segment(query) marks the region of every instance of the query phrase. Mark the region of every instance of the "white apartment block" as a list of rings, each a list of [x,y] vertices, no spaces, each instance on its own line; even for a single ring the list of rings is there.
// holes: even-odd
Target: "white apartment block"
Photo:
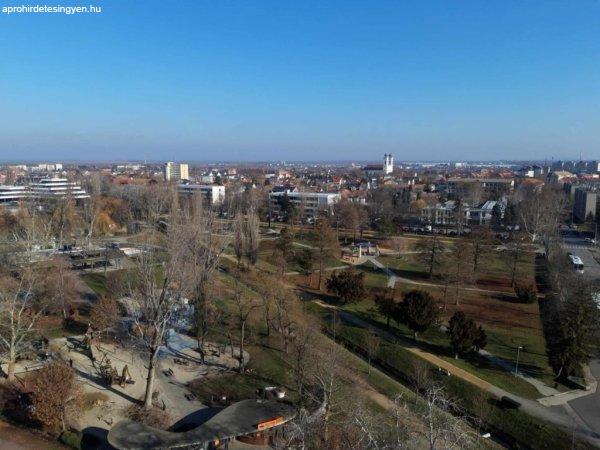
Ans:
[[[68,197],[74,200],[82,200],[90,197],[78,183],[71,182],[64,178],[45,178],[26,186],[0,185],[0,203],[14,203],[28,198],[49,200],[54,199],[62,199]]]
[[[504,202],[488,201],[479,206],[474,207],[464,204],[460,216],[458,214],[455,201],[451,200],[444,203],[427,206],[421,210],[421,222],[433,225],[456,225],[457,220],[460,218],[460,222],[464,225],[468,224],[473,225],[489,225],[492,221],[494,209],[497,204],[500,208],[500,213],[502,218],[506,206]]]
[[[220,204],[224,201],[225,195],[225,186],[211,185],[189,184],[179,184],[179,190],[180,194],[191,196],[198,194],[202,195],[207,199],[209,203],[213,205]]]
[[[29,196],[36,198],[52,199],[53,198],[63,198],[67,196],[73,199],[84,199],[89,198],[89,194],[77,183],[68,181],[66,178],[45,178],[37,182],[29,184]]]
[[[20,201],[26,198],[28,194],[28,187],[26,186],[0,185],[0,203],[15,203]]]
[[[189,180],[189,175],[188,164],[182,164],[171,162],[167,162],[164,167],[164,175],[165,181],[176,181]]]
[[[303,192],[295,192],[285,191],[283,192],[271,192],[269,196],[271,211],[278,212],[280,204],[281,198],[286,196],[289,200],[298,210],[302,211],[304,217],[315,217],[321,212],[328,213],[332,213],[333,206],[339,201],[341,197],[339,193],[325,193]]]
[[[63,164],[59,163],[45,163],[43,164],[38,164],[34,166],[29,167],[29,170],[33,172],[50,172],[59,171],[63,170]]]

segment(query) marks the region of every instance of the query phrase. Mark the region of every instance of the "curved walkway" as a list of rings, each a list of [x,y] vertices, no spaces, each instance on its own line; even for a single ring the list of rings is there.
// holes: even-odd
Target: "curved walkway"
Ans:
[[[446,370],[451,374],[460,378],[484,390],[498,398],[508,397],[520,403],[523,411],[530,415],[570,430],[597,447],[600,447],[600,434],[595,432],[584,423],[571,415],[568,410],[562,409],[558,410],[545,407],[536,401],[523,398],[508,392],[437,356],[422,349],[414,342],[396,335],[380,327],[375,326],[361,318],[340,309],[336,306],[325,303],[319,300],[314,300],[319,306],[329,309],[334,310],[347,322],[360,327],[373,329],[376,334],[385,340],[399,344],[408,351]]]

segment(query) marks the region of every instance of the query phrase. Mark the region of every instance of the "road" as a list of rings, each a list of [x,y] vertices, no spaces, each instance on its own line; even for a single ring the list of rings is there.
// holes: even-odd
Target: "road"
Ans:
[[[600,280],[600,264],[595,259],[591,251],[592,249],[597,248],[595,245],[585,241],[585,239],[576,235],[574,231],[567,234],[563,235],[563,247],[569,252],[580,257],[584,264],[584,275],[588,278],[598,280]]]
[[[597,389],[595,393],[590,395],[573,400],[568,402],[571,407],[579,416],[588,427],[597,432],[600,432],[600,389]],[[590,363],[590,369],[593,375],[596,379],[600,379],[600,360],[595,360]]]

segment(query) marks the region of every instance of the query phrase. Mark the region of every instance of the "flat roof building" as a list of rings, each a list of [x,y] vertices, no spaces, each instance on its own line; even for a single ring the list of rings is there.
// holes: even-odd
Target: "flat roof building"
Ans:
[[[188,164],[183,164],[171,162],[166,162],[163,169],[165,181],[176,181],[189,180],[189,175]]]
[[[0,185],[0,203],[15,203],[20,201],[24,199],[28,196],[28,187],[26,186]]]
[[[184,195],[191,196],[196,194],[200,194],[204,196],[208,201],[211,205],[220,204],[224,201],[225,197],[225,187],[217,185],[210,185],[190,184],[184,183],[179,185],[179,193]]]
[[[68,196],[73,199],[77,200],[89,198],[89,194],[77,183],[71,182],[64,178],[44,178],[37,182],[22,186],[10,185],[0,185],[0,203],[15,203],[29,198],[38,199],[61,199]]]
[[[316,217],[320,212],[329,214],[333,212],[333,206],[341,199],[341,195],[337,193],[293,192],[287,190],[282,192],[271,192],[269,195],[270,206],[272,212],[281,212],[281,203],[286,197],[294,207],[301,211],[304,218],[311,217]]]
[[[582,223],[586,221],[588,217],[595,218],[597,213],[597,206],[600,199],[597,192],[593,192],[588,190],[577,188],[575,191],[573,209],[573,219],[578,222]]]
[[[85,199],[90,197],[80,185],[65,178],[45,178],[37,182],[29,184],[29,196],[42,199],[59,199],[68,196],[74,199]]]

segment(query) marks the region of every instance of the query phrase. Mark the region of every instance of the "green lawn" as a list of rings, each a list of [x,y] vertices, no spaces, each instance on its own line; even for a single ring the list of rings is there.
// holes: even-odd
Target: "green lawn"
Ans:
[[[388,276],[381,270],[375,266],[374,266],[372,262],[368,261],[365,263],[354,267],[356,270],[364,274],[365,286],[368,288],[386,288],[388,281]]]
[[[571,448],[572,438],[570,434],[553,425],[530,416],[522,411],[503,408],[493,396],[466,382],[456,377],[436,377],[436,370],[430,370],[430,374],[443,384],[448,395],[457,399],[462,406],[475,417],[482,417],[492,428],[492,434],[504,434],[503,439],[509,443],[514,448],[520,448],[523,444],[530,448],[558,449]],[[377,356],[399,372],[410,377],[412,368],[416,361],[420,360],[426,369],[434,369],[431,365],[409,352],[396,343],[384,342],[377,352]],[[359,347],[364,345],[364,329],[342,324],[335,327],[337,335]],[[321,319],[325,324],[330,323],[331,311],[314,304],[306,309]],[[588,448],[584,444],[575,438],[573,448],[580,449]]]
[[[106,293],[106,277],[101,273],[91,273],[89,274],[85,274],[81,276],[81,277],[88,287],[94,291],[98,295],[103,297]]]
[[[449,344],[449,339],[445,333],[436,328],[431,328],[418,336],[418,344],[426,350],[471,373],[501,388],[513,393],[533,400],[542,396],[532,385],[513,375],[479,355],[473,354],[464,356],[458,360],[454,359]],[[375,325],[382,327],[386,326],[384,318],[370,307],[365,307],[367,303],[363,302],[358,304],[346,305],[343,309],[373,323]],[[402,324],[398,325],[391,321],[389,330],[406,339],[414,341],[412,331]]]
[[[247,367],[251,371],[241,374],[235,374],[219,375],[211,378],[195,380],[190,386],[191,390],[204,402],[210,401],[212,397],[218,398],[222,396],[235,400],[255,397],[256,389],[271,386],[284,386],[286,390],[286,396],[293,401],[296,396],[290,372],[290,366],[282,352],[260,345],[253,344],[247,348],[251,358]]]
[[[495,250],[495,246],[490,246],[480,257],[476,273],[476,277],[479,285],[485,285],[496,286],[504,289],[508,291],[512,290],[510,285],[512,274],[512,261],[509,254],[505,252]],[[398,272],[399,275],[411,278],[422,278],[428,276],[428,267],[420,261],[416,254],[405,254],[403,255],[392,255],[380,256],[378,259],[385,265]],[[516,272],[517,283],[529,284],[533,282],[535,271],[534,255],[531,253],[524,253],[521,257],[517,265]],[[449,252],[446,255],[450,256]]]

